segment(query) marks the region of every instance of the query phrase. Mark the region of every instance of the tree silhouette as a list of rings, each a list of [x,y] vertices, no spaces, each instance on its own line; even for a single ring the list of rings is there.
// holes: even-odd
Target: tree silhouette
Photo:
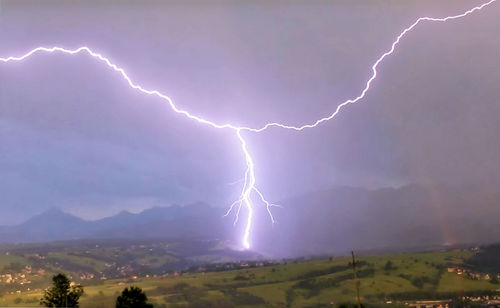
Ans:
[[[43,297],[40,300],[40,305],[47,307],[79,307],[79,303],[78,301],[81,295],[84,293],[82,285],[71,285],[71,282],[68,277],[64,274],[60,273],[52,277],[53,286],[45,290]]]
[[[498,274],[492,274],[492,277],[490,281],[493,284],[500,284],[500,281],[497,275]]]
[[[340,303],[342,304],[337,305],[337,308],[358,308],[358,305],[359,304]],[[363,305],[365,304],[360,304],[359,306],[362,308],[366,307]]]
[[[131,286],[130,288],[125,288],[117,299],[116,302],[116,308],[152,308],[153,306],[152,304],[147,302],[147,297],[140,287]]]

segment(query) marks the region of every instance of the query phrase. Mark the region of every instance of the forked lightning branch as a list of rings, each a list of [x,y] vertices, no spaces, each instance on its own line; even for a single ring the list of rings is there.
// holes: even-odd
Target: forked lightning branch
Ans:
[[[434,22],[445,22],[461,18],[478,11],[497,1],[491,0],[472,8],[460,14],[441,18],[425,17],[418,18],[415,22],[401,32],[388,50],[379,57],[371,67],[372,73],[360,94],[356,97],[340,103],[331,114],[313,122],[297,126],[274,122],[268,123],[261,127],[253,127],[239,126],[228,123],[219,123],[208,120],[178,107],[171,98],[157,90],[148,89],[133,81],[123,68],[114,63],[106,57],[85,46],[74,49],[68,49],[61,47],[36,47],[23,55],[0,58],[0,62],[20,62],[32,56],[43,53],[55,54],[59,53],[73,55],[86,54],[101,62],[121,76],[130,87],[148,95],[156,96],[164,101],[171,107],[172,111],[200,123],[219,129],[230,129],[234,131],[241,144],[241,148],[245,158],[246,168],[240,196],[229,208],[225,216],[234,212],[236,224],[242,208],[246,209],[246,219],[242,243],[245,248],[250,248],[250,237],[254,214],[254,204],[256,200],[264,205],[273,224],[275,220],[270,209],[276,205],[267,201],[257,187],[257,182],[255,174],[255,165],[242,132],[260,133],[271,127],[275,127],[298,131],[315,127],[334,118],[346,105],[355,103],[363,99],[370,88],[372,83],[377,77],[377,68],[382,61],[394,52],[401,39],[420,23],[425,21]]]

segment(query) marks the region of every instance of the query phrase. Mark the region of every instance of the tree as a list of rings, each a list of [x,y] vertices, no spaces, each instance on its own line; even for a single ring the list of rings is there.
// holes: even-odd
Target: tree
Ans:
[[[384,268],[386,271],[390,271],[390,270],[394,269],[392,261],[388,260],[385,265]]]
[[[72,285],[68,277],[64,274],[60,273],[52,277],[53,286],[45,290],[43,297],[40,300],[40,305],[47,307],[79,307],[78,301],[81,295],[84,293],[82,285]]]
[[[337,305],[337,308],[358,308],[358,305],[359,304],[340,303],[342,304]],[[359,306],[362,308],[366,307],[363,305],[365,304],[360,304]]]
[[[493,274],[491,280],[489,281],[493,284],[499,284],[500,282],[498,277],[497,274]]]
[[[152,308],[153,306],[152,304],[147,302],[147,297],[144,291],[138,287],[133,286],[125,288],[117,299],[116,302],[116,308]]]

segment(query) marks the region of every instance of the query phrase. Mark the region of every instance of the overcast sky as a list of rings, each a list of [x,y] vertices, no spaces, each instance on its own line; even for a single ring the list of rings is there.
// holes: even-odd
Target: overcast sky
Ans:
[[[179,107],[211,120],[257,126],[272,120],[295,124],[310,122],[332,112],[340,102],[358,95],[370,74],[370,66],[387,49],[398,34],[422,15],[440,17],[465,11],[483,1],[272,1],[175,1],[107,2],[101,5],[71,1],[0,1],[0,57],[18,56],[37,46],[57,46],[72,48],[86,45],[123,67],[136,82],[149,89],[157,89],[171,97]],[[88,218],[102,217],[126,209],[135,211],[157,205],[182,204],[202,200],[216,206],[227,206],[238,196],[245,167],[244,158],[234,131],[214,129],[192,121],[172,112],[165,102],[130,89],[121,77],[87,55],[40,54],[21,62],[0,64],[0,224],[16,223],[51,207],[58,207]],[[445,23],[423,23],[406,36],[394,54],[381,64],[378,77],[365,99],[344,109],[337,118],[317,128],[300,132],[272,129],[260,134],[244,133],[255,161],[258,185],[270,200],[279,201],[294,195],[338,185],[373,187],[398,186],[413,182],[490,185],[494,189],[500,184],[500,103],[498,97],[500,90],[500,2],[463,19]]]

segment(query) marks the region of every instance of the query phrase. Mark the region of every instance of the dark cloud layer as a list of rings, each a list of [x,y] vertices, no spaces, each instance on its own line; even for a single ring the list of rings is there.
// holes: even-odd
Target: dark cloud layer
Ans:
[[[421,15],[443,16],[457,13],[476,5],[477,1],[378,1],[258,2],[158,2],[89,4],[85,2],[0,1],[0,56],[19,55],[34,47],[58,45],[69,48],[86,45],[107,56],[126,69],[132,78],[146,87],[158,89],[172,97],[179,106],[209,119],[256,126],[272,120],[296,124],[311,121],[331,112],[339,102],[358,95],[370,73],[370,65],[388,47],[400,31]],[[0,186],[2,213],[0,223],[16,222],[50,207],[57,206],[90,217],[100,217],[126,208],[131,209],[201,200],[220,206],[230,203],[240,190],[238,184],[228,185],[242,177],[244,163],[237,139],[232,131],[211,129],[175,114],[161,101],[132,90],[115,73],[83,54],[78,56],[58,55],[38,55],[24,62],[0,65]],[[250,149],[255,158],[259,186],[272,201],[309,191],[339,185],[376,187],[395,186],[410,182],[500,185],[500,149],[497,134],[500,117],[498,97],[500,84],[499,61],[500,41],[498,37],[500,5],[495,4],[484,11],[450,23],[426,23],[419,26],[402,41],[396,53],[380,67],[379,77],[364,100],[347,108],[333,121],[301,133],[272,129],[259,135],[246,133]]]

